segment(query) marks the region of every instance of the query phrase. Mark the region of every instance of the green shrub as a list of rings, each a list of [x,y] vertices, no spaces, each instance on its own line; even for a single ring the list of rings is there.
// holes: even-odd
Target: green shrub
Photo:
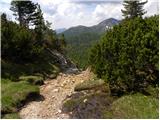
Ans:
[[[19,63],[29,62],[33,62],[42,54],[43,48],[43,47],[38,46],[34,43],[36,42],[35,37],[32,36],[36,36],[35,35],[34,31],[27,29],[24,27],[22,27],[15,23],[10,21],[4,21],[6,22],[2,22],[2,26],[1,30],[2,34],[2,58],[8,60],[13,61]]]
[[[137,18],[129,20],[125,20],[123,21],[118,25],[113,27],[113,28],[106,32],[106,34],[99,43],[96,44],[92,49],[90,55],[89,61],[91,65],[92,69],[97,75],[99,77],[104,79],[109,82],[112,93],[116,93],[120,95],[124,93],[125,93],[133,91],[140,91],[148,86],[149,84],[154,85],[158,84],[158,80],[159,80],[158,76],[159,70],[158,64],[159,58],[158,54],[159,50],[158,41],[159,37],[158,16],[152,16],[154,17],[144,18],[146,19]]]
[[[112,106],[110,111],[106,111],[105,110],[104,115],[105,120],[106,118],[123,119],[158,119],[159,117],[159,112],[158,108],[159,106],[158,104],[159,102],[157,98],[145,96],[141,94],[136,94],[132,95],[124,96],[118,99],[112,103]]]
[[[45,48],[56,49],[60,51],[61,45],[60,41],[57,37],[56,33],[54,30],[50,29],[50,27],[46,25],[44,27],[46,28],[41,28],[41,30],[36,27],[34,28],[36,29],[30,29],[24,25],[20,25],[15,22],[8,20],[7,21],[6,14],[3,13],[1,16],[1,33],[2,40],[1,55],[4,60],[16,63],[35,63],[38,61],[42,61],[47,60],[45,59],[49,57],[46,54]],[[54,59],[52,56],[52,60]],[[43,30],[43,35],[42,33]]]
[[[15,82],[13,82],[7,79],[2,79],[1,82],[1,94],[2,92],[1,97],[1,105],[2,103],[1,112],[2,114],[6,114],[10,113],[17,112],[17,109],[20,105],[21,107],[21,102],[25,100],[29,94],[39,94],[39,87],[34,85],[32,85],[25,81]]]

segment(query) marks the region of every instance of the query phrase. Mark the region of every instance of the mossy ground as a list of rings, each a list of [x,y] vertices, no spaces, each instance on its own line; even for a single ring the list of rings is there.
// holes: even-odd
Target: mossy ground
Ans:
[[[138,93],[139,94],[127,95],[122,97],[113,102],[111,106],[111,110],[109,112],[107,109],[104,113],[104,118],[108,118],[121,119],[158,119],[159,117],[159,112],[158,108],[159,104],[158,103],[158,99],[155,98],[151,96],[146,96],[142,94]]]
[[[18,109],[22,104],[21,102],[25,100],[26,100],[27,96],[30,94],[39,94],[39,87],[35,85],[32,85],[25,81],[13,82],[10,80],[6,79],[2,79],[1,82],[1,87],[2,85],[1,90],[2,94],[1,95],[2,106],[1,110],[2,116],[2,118],[4,114],[13,114],[11,115],[5,115],[5,117],[10,116],[10,117],[13,116],[15,117],[16,115],[11,113],[15,113],[19,110]]]
[[[77,85],[76,86],[74,89],[76,91],[89,90],[94,89],[98,88],[97,89],[101,87],[106,86],[104,81],[102,80],[90,80],[86,81],[82,82],[84,83],[80,83]]]

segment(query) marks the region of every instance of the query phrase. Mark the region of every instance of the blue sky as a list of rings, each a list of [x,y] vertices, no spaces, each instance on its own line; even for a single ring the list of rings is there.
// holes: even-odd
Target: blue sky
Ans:
[[[68,28],[74,26],[80,25],[91,26],[97,24],[103,20],[110,18],[122,19],[121,9],[123,9],[123,4],[122,6],[123,0],[31,0],[36,3],[37,2],[40,4],[44,15],[44,18],[50,22],[52,22],[52,27],[53,29],[64,28]],[[144,8],[147,12],[146,16],[150,16],[158,13],[159,4],[158,0],[148,0],[148,2],[144,7]],[[12,16],[13,12],[9,10],[11,0],[1,0],[0,3],[0,12],[4,12],[8,14],[8,18],[12,20],[16,19]],[[145,0],[141,0],[143,1]]]

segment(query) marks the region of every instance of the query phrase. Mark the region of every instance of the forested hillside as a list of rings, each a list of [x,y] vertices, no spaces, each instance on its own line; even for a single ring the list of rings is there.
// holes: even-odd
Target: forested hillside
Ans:
[[[55,50],[61,52],[63,51],[63,40],[58,39],[55,31],[50,28],[51,23],[44,20],[42,11],[39,4],[36,4],[30,1],[11,1],[11,10],[16,14],[14,14],[17,18],[19,23],[14,22],[7,19],[7,15],[5,13],[1,14],[1,35],[2,39],[1,44],[2,42],[1,51],[1,64],[2,70],[1,74],[2,82],[2,100],[1,98],[2,104],[1,110],[2,118],[16,118],[18,117],[17,113],[19,108],[23,105],[22,101],[25,101],[28,96],[33,95],[39,95],[39,89],[38,85],[43,85],[45,78],[55,78],[60,70],[59,63],[57,62],[57,58],[50,54],[47,49],[51,50]]]
[[[113,18],[111,18],[103,21],[96,25],[89,27],[83,26],[79,26],[70,28],[62,33],[60,34],[64,34],[66,42],[67,42],[67,47],[66,49],[68,57],[76,63],[79,67],[84,69],[85,68],[87,67],[88,63],[89,50],[92,45],[99,40],[104,33],[106,31],[110,28],[114,26],[115,25],[117,25],[120,21]]]

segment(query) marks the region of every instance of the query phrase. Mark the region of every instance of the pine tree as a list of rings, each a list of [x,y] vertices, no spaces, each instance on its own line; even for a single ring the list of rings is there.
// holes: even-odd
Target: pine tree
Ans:
[[[123,15],[125,18],[129,18],[142,17],[146,12],[145,10],[144,12],[143,6],[149,1],[141,2],[139,1],[141,0],[131,0],[127,1],[129,0],[124,0],[124,4],[123,2],[124,8],[126,10],[121,10],[123,14]]]
[[[62,47],[62,49],[66,47],[66,43],[65,38],[63,33],[60,39],[61,49]]]
[[[7,22],[7,18],[5,13],[2,13],[1,16],[1,22]]]
[[[46,28],[51,29],[52,22],[51,24],[50,22],[46,20],[46,26],[45,24]]]
[[[53,24],[48,21],[45,22],[44,36],[44,42],[45,46],[49,48],[54,49],[57,47],[56,42],[57,36],[55,31],[51,29],[51,25]]]
[[[42,42],[43,38],[43,33],[45,28],[45,24],[42,11],[39,4],[37,4],[37,11],[34,15],[35,17],[33,21],[33,22],[35,26],[35,31],[37,35],[37,40],[41,42]]]
[[[36,8],[36,5],[30,1],[13,1],[11,2],[11,6],[10,10],[14,12],[13,16],[14,15],[18,17],[16,19],[20,22],[18,23],[22,26],[26,26],[28,27],[30,22],[31,22],[34,16],[33,16],[35,12]]]

